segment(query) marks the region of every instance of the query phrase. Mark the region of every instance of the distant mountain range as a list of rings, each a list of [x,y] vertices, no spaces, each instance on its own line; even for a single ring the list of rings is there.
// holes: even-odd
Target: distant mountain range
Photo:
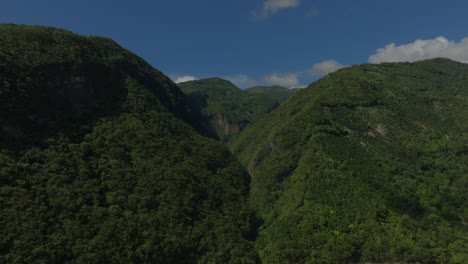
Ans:
[[[436,59],[411,63],[390,63],[354,66],[337,71],[303,89],[288,89],[281,87],[254,87],[244,90],[223,79],[213,78],[176,84],[143,60],[110,39],[79,36],[68,31],[49,27],[10,25],[0,25],[0,227],[0,263],[468,263],[468,117],[468,65],[445,59]]]
[[[178,85],[187,96],[191,107],[199,116],[196,118],[199,131],[206,135],[213,137],[222,141],[228,141],[247,126],[253,123],[267,114],[277,107],[292,95],[299,89],[289,89],[278,86],[257,86],[242,90],[229,81],[215,77],[204,79],[179,83]]]
[[[278,86],[253,86],[255,87],[247,88],[246,90],[247,92],[257,94],[266,94],[274,98],[280,103],[282,103],[298,91],[300,90],[300,88],[296,88],[290,89],[284,87]]]
[[[205,134],[225,141],[241,131],[247,126],[261,118],[274,109],[295,92],[281,87],[255,87],[245,90],[240,89],[229,81],[219,78],[209,78],[200,80],[184,82],[177,84],[188,97],[189,103],[194,112],[199,114],[197,119],[200,130]]]

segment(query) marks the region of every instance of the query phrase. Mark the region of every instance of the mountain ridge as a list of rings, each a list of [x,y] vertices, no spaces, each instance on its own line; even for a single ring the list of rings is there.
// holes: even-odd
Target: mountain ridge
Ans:
[[[282,103],[297,92],[299,88],[294,88],[290,89],[280,86],[255,86],[253,87],[247,88],[246,91],[251,93],[266,94],[274,98],[280,103]]]
[[[178,117],[189,120],[183,95],[176,85],[168,78],[138,57],[126,50],[110,39],[98,37],[79,37],[68,31],[49,27],[9,25],[2,25],[2,49],[0,56],[3,62],[0,66],[3,73],[3,89],[0,99],[0,116],[3,121],[3,130],[4,136],[13,139],[19,134],[19,141],[26,141],[37,130],[55,132],[62,127],[72,125],[74,118],[78,122],[88,119],[94,119],[94,113],[109,114],[123,101],[125,77],[119,76],[119,72],[126,71],[131,78],[148,84],[161,99],[162,105]],[[109,78],[109,82],[103,83],[102,78],[94,73],[99,72]],[[48,124],[47,129],[42,128],[40,124]],[[33,78],[41,82],[32,83]],[[15,52],[15,50],[23,50],[26,52]],[[53,74],[57,71],[63,74]]]
[[[466,182],[468,158],[467,151],[468,106],[464,99],[468,91],[468,65],[444,59],[434,59],[412,63],[384,63],[377,65],[360,65],[342,69],[310,85],[243,132],[228,144],[233,152],[250,172],[252,179],[250,200],[263,222],[256,245],[263,262],[365,262],[369,261],[438,262],[463,263],[468,257],[460,246],[466,242],[467,234],[463,224],[466,220]]]
[[[273,109],[277,107],[279,103],[275,98],[265,94],[253,94],[240,89],[231,82],[217,77],[179,83],[179,86],[187,96],[191,106],[199,115],[197,119],[200,120],[201,131],[210,136],[225,141],[234,136],[247,126],[264,116]]]
[[[252,214],[247,204],[250,179],[245,170],[223,145],[200,135],[189,125],[191,117],[185,96],[172,81],[138,57],[109,40],[95,37],[84,37],[59,29],[35,26],[0,25],[0,167],[0,263],[32,263],[36,262],[59,263],[235,263],[239,258],[248,263],[254,263],[258,260],[251,240]]]
[[[394,262],[421,263],[464,263],[468,261],[467,245],[468,127],[468,65],[441,58],[411,63],[364,64],[341,69],[297,91],[280,105],[278,101],[285,94],[267,95],[263,87],[244,92],[230,82],[219,78],[176,84],[142,59],[107,38],[78,36],[69,31],[47,27],[0,24],[0,188],[0,262],[13,263],[45,262],[60,263],[344,263]],[[231,152],[219,142],[201,135],[198,131],[226,143]],[[227,129],[213,130],[213,122]]]

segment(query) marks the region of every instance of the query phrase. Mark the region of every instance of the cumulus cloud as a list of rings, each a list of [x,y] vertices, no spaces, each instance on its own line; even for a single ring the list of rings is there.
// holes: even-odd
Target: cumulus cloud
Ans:
[[[282,74],[278,74],[277,73],[266,76],[263,81],[270,85],[277,85],[286,87],[290,88],[297,87],[301,86],[299,81],[298,74],[294,73]]]
[[[333,60],[327,60],[322,62],[314,64],[310,70],[309,71],[310,75],[315,76],[323,76],[342,68],[347,66]]]
[[[382,48],[377,49],[377,52],[369,57],[368,61],[371,63],[390,62],[409,62],[440,57],[447,58],[468,64],[468,38],[464,38],[459,42],[449,40],[442,36],[433,39],[421,40],[422,39],[417,40],[412,43],[405,44],[397,46],[395,43],[391,43]]]
[[[188,75],[184,75],[186,76],[180,76],[174,79],[175,84],[176,83],[180,83],[190,81],[196,80],[198,79],[194,76]]]
[[[275,14],[284,9],[298,7],[300,4],[300,0],[266,0],[263,4],[263,6],[261,10],[257,10],[252,13],[255,19],[265,19]]]

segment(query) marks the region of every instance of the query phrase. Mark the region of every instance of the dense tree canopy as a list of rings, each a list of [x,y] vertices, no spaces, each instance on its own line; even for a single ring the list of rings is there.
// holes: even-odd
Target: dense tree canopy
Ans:
[[[301,89],[302,88],[297,88],[289,89],[284,87],[278,86],[255,86],[253,87],[248,88],[244,91],[246,91],[253,94],[264,94],[274,98],[280,103],[282,103]]]
[[[177,86],[142,60],[108,39],[78,36],[67,31],[44,27],[0,25],[0,263],[249,263],[257,261],[250,237],[252,215],[246,206],[248,194],[249,176],[224,146],[199,135],[181,119],[189,119],[185,98]]]
[[[259,231],[256,247],[264,263],[342,263],[348,261],[446,263],[468,263],[468,232],[466,227],[468,202],[468,65],[444,59],[436,59],[421,62],[354,66],[334,73],[303,90],[257,123],[243,131],[241,135],[229,145],[252,175],[251,202],[264,222]]]
[[[194,112],[199,114],[197,119],[200,125],[200,130],[206,134],[221,140],[226,141],[249,125],[264,116],[279,105],[279,103],[276,98],[266,93],[251,93],[240,89],[230,82],[219,78],[210,78],[200,80],[178,83],[183,91],[188,96],[190,104]]]
[[[468,263],[468,210],[468,65],[444,59],[437,59],[412,63],[390,63],[355,66],[337,71],[288,97],[294,92],[277,87],[256,87],[244,92],[226,80],[214,78],[180,84],[186,95],[172,81],[138,57],[107,38],[79,36],[65,30],[34,26],[0,25],[0,263],[358,263],[373,262]],[[226,141],[237,159],[220,143],[200,135],[194,129]]]

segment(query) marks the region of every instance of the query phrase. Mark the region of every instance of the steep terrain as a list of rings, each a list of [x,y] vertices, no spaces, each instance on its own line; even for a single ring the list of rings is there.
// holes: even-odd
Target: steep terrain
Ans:
[[[251,214],[246,207],[249,182],[248,174],[225,147],[196,133],[183,119],[189,120],[184,94],[168,78],[139,58],[109,39],[79,36],[67,31],[46,27],[7,25],[0,26],[0,263],[223,263],[256,262],[256,256],[249,238]]]
[[[263,93],[249,93],[240,89],[230,82],[219,78],[210,78],[199,80],[179,83],[179,87],[187,94],[191,106],[194,112],[201,114],[198,118],[200,121],[200,130],[211,136],[225,141],[233,135],[238,133],[248,125],[254,122],[268,113],[279,105],[278,101],[274,98]]]
[[[300,91],[292,98],[240,134],[229,146],[252,174],[251,202],[263,222],[260,226],[256,246],[263,263],[324,263],[371,262],[468,263],[468,232],[467,228],[468,186],[468,65],[444,59],[435,59],[419,62],[356,66],[340,70]]]
[[[468,263],[468,211],[468,65],[442,59],[417,62],[356,66],[340,70],[309,86],[287,100],[284,89],[257,87],[244,92],[226,80],[214,78],[180,84],[187,96],[164,75],[108,38],[79,36],[64,30],[34,26],[0,25],[0,263],[254,263],[260,261],[264,263]],[[226,140],[237,134],[228,145],[249,172],[219,143],[201,136],[188,124],[198,124],[198,131]]]
[[[290,89],[284,87],[278,86],[255,86],[244,90],[250,93],[257,94],[263,94],[268,95],[272,97],[278,101],[279,103],[283,103],[285,101],[299,90],[298,88]]]

